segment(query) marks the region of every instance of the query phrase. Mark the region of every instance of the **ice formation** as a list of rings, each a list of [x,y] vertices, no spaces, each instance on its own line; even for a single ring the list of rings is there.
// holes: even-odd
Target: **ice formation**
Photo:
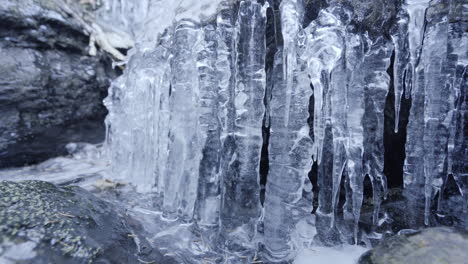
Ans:
[[[161,210],[165,219],[196,222],[199,226],[216,230],[224,250],[236,250],[243,247],[263,245],[266,258],[273,262],[291,259],[302,245],[295,235],[304,221],[312,217],[314,195],[318,201],[315,212],[317,235],[322,244],[365,241],[365,233],[359,226],[366,176],[371,180],[373,200],[373,226],[377,227],[384,217],[380,212],[380,204],[387,194],[387,181],[384,171],[384,122],[387,96],[393,87],[395,122],[390,126],[398,132],[402,96],[411,97],[411,110],[408,123],[404,177],[405,190],[418,199],[425,199],[424,224],[430,225],[431,208],[435,195],[443,190],[448,175],[452,174],[463,195],[468,195],[466,139],[467,36],[467,3],[463,0],[408,0],[398,7],[388,34],[371,32],[355,22],[355,11],[351,2],[329,0],[310,23],[304,24],[306,10],[304,0],[261,1],[134,1],[114,0],[106,3],[104,12],[117,19],[124,29],[134,34],[136,42],[123,75],[115,81],[105,102],[109,110],[106,147],[111,159],[113,177],[133,183],[139,191],[157,193]],[[260,165],[264,157],[268,162],[264,202],[261,197]],[[279,36],[275,45],[267,44],[270,24]],[[317,170],[317,193],[308,177],[314,163]],[[267,54],[273,48],[274,58],[268,63]],[[263,158],[262,147],[268,148]]]

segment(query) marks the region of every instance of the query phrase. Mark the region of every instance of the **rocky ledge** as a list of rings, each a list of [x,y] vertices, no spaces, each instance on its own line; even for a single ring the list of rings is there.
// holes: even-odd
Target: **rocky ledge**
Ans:
[[[0,263],[5,264],[88,263],[169,263],[177,263],[168,256],[164,256],[158,251],[153,249],[143,234],[141,226],[137,221],[126,214],[124,210],[97,197],[91,193],[79,187],[60,187],[44,181],[33,181],[11,182],[0,182]]]
[[[468,233],[458,230],[446,227],[439,227],[426,229],[416,232],[410,232],[406,234],[402,234],[391,237],[383,241],[375,248],[364,254],[359,260],[358,264],[414,264],[420,263],[431,264],[444,264],[465,263],[468,259]]]
[[[0,57],[2,61],[0,68],[0,168],[25,165],[42,161],[54,156],[66,154],[65,145],[70,142],[82,142],[99,143],[105,138],[104,119],[107,112],[101,101],[106,97],[108,86],[117,73],[111,68],[111,61],[105,54],[97,52],[97,56],[89,56],[89,38],[78,21],[60,10],[55,0],[4,0],[0,6]]]

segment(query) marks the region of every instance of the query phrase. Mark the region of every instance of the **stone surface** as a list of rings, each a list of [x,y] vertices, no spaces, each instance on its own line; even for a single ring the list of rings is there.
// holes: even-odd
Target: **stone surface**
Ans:
[[[381,242],[380,245],[364,254],[359,260],[358,264],[410,264],[415,263],[436,264],[465,263],[468,258],[468,253],[466,250],[468,247],[468,233],[445,227],[439,227],[426,229],[415,233],[399,235],[392,237]]]
[[[50,183],[41,181],[33,181],[11,182],[5,181],[0,183],[0,264],[27,263],[41,264],[50,263],[170,263],[177,263],[170,257],[164,256],[158,251],[152,248],[140,223],[126,214],[123,209],[98,198],[91,193],[79,187],[58,187]]]
[[[0,263],[89,263],[94,262],[109,263],[117,263],[121,261],[128,263],[136,262],[137,247],[126,222],[120,215],[105,202],[79,187],[70,187],[60,188],[50,183],[38,181],[26,181],[18,183],[8,182],[0,182]]]
[[[0,167],[19,166],[42,161],[48,158],[66,153],[64,146],[70,142],[85,142],[98,143],[104,139],[104,119],[107,112],[102,103],[111,79],[117,74],[111,68],[109,59],[101,53],[94,57],[88,56],[88,38],[75,20],[61,12],[53,0],[4,0],[0,6],[0,114]]]

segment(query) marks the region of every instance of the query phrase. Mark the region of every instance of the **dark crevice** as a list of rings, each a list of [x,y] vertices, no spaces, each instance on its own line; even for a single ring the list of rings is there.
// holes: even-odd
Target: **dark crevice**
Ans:
[[[389,91],[386,100],[384,114],[384,147],[385,151],[384,158],[384,174],[386,175],[389,188],[403,188],[403,168],[405,157],[406,131],[407,125],[409,120],[409,116],[411,104],[411,99],[406,99],[402,97],[399,122],[398,127],[398,133],[395,133],[393,128],[395,123],[395,110],[394,81],[393,70],[395,59],[395,52],[393,52],[391,58],[391,62],[387,72],[390,77]]]
[[[327,1],[325,0],[302,0],[305,12],[304,14],[303,25],[302,23],[303,28],[306,28],[311,22],[317,18],[320,11],[320,10],[325,9],[328,5]]]
[[[426,8],[424,15],[424,20],[423,31],[421,37],[422,35],[421,41],[417,54],[417,61],[415,62],[415,66],[414,64],[413,66],[415,70],[418,65],[419,65],[421,59],[421,55],[422,49],[424,46],[424,42],[426,34],[428,22],[427,21],[427,16],[428,8]]]
[[[376,204],[374,204],[374,200],[373,198],[374,192],[373,185],[372,180],[369,175],[366,175],[364,179],[363,186],[363,201],[360,214],[360,227],[365,229],[367,232],[370,231],[370,227],[372,227],[373,218],[373,214],[372,213],[375,208]]]
[[[314,162],[312,166],[310,173],[309,171],[308,177],[312,184],[313,202],[313,209],[311,213],[315,214],[316,211],[318,207],[319,202],[318,199],[318,194],[320,190],[319,188],[318,181],[318,166],[317,162]]]
[[[259,172],[260,176],[260,201],[263,206],[265,200],[265,196],[268,172],[269,172],[269,155],[268,151],[270,132],[270,125],[269,103],[271,99],[271,91],[273,87],[273,68],[275,55],[279,48],[278,43],[282,42],[281,35],[277,33],[282,31],[278,28],[282,25],[279,24],[279,4],[272,3],[266,12],[267,17],[265,34],[266,48],[265,62],[266,82],[266,89],[263,102],[265,107],[265,112],[262,127],[262,133],[263,143],[261,151],[261,155]]]
[[[309,173],[308,172],[308,177],[311,183],[312,183],[313,203],[313,207],[312,214],[313,212],[314,214],[318,207],[318,196],[319,188],[317,179],[318,175],[318,166],[317,162],[314,162]],[[307,121],[309,128],[309,136],[314,142],[314,136],[313,131],[314,127],[313,123],[314,115],[314,98],[313,93],[310,97],[309,101],[308,110],[309,116],[307,120]],[[314,87],[313,87],[312,83],[310,83],[310,87],[312,91],[314,91]],[[310,75],[309,78],[310,80]]]

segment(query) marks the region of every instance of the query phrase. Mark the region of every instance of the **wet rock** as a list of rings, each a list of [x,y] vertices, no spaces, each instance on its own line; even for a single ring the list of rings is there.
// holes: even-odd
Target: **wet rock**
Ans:
[[[465,263],[468,258],[468,233],[445,227],[439,227],[426,229],[418,232],[407,234],[397,235],[383,241],[375,248],[365,253],[359,260],[358,264],[410,264],[414,263],[437,264]]]
[[[46,263],[139,263],[137,246],[126,219],[108,203],[79,187],[58,187],[50,183],[39,181],[25,181],[21,182],[0,182],[0,263],[33,263],[37,264]]]
[[[60,11],[55,1],[51,0],[4,0],[0,6],[0,56],[2,62],[0,66],[0,135],[0,168],[25,165],[42,161],[54,156],[66,154],[65,145],[70,142],[82,142],[99,143],[105,138],[104,119],[107,112],[101,101],[106,97],[108,86],[117,73],[111,69],[111,60],[101,52],[96,57],[88,56],[89,38],[84,32],[78,22]]]
[[[59,187],[51,183],[42,181],[24,181],[18,182],[0,181],[0,264],[9,264],[89,263],[106,264],[139,264],[143,263],[154,264],[158,263],[171,264],[182,263],[172,254],[165,254],[158,250],[150,238],[154,235],[144,228],[140,219],[133,217],[118,200],[116,196],[121,196],[120,189],[125,186],[108,181],[105,190],[98,190],[92,193],[75,186]]]

